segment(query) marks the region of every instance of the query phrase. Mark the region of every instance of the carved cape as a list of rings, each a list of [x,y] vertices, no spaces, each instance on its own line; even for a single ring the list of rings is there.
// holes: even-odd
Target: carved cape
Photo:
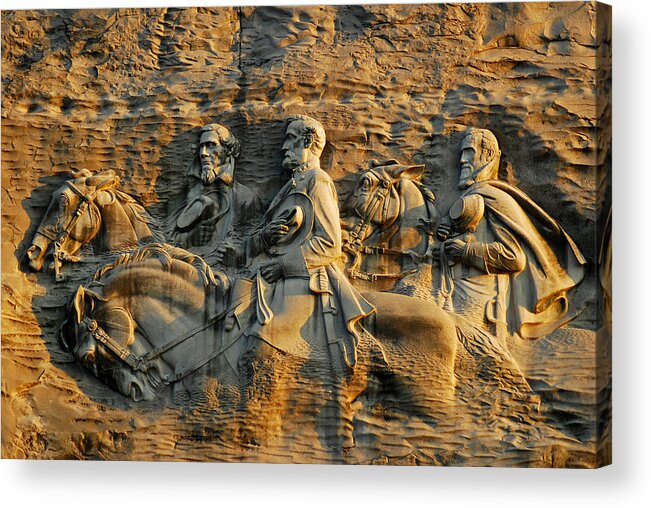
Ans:
[[[509,300],[505,302],[507,323],[510,329],[518,333],[524,338],[540,338],[563,324],[568,310],[567,292],[580,283],[584,275],[586,261],[574,242],[557,222],[520,190],[502,181],[490,180],[475,183],[461,195],[478,194],[482,196],[486,210],[484,218],[501,247],[512,245],[514,251],[520,250],[524,255],[524,262],[521,269],[509,272]],[[463,258],[464,263],[480,264],[483,257],[484,273],[500,273],[492,265],[490,247],[469,243]]]

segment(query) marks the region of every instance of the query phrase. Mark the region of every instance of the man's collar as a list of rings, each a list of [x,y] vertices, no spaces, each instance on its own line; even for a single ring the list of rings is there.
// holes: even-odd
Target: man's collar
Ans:
[[[214,183],[215,183],[219,182],[227,186],[228,186],[232,185],[233,179],[223,171],[221,171],[217,176],[215,179]]]
[[[298,166],[292,170],[292,175],[299,174],[307,171],[316,169],[320,169],[320,165],[318,163],[316,164],[312,164],[308,162],[307,162]]]
[[[302,173],[306,171],[310,168],[307,163],[303,163],[292,170],[292,174],[298,174]]]

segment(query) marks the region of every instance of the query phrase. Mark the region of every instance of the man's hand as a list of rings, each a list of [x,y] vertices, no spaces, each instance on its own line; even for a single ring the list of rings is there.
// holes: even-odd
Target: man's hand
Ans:
[[[208,242],[212,238],[215,228],[217,221],[217,216],[203,220],[199,225],[199,244],[202,245]]]
[[[438,225],[437,232],[436,231],[437,238],[441,241],[445,241],[449,237],[451,230],[451,224],[447,222],[443,221]]]
[[[447,240],[444,245],[444,248],[446,256],[451,259],[459,259],[463,254],[465,250],[467,243],[459,239],[453,239],[451,240]]]
[[[237,266],[240,256],[240,252],[243,247],[241,246],[237,246],[232,243],[227,242],[220,245],[214,252],[215,257],[218,263],[224,266]]]
[[[275,282],[279,280],[283,277],[283,270],[282,266],[278,263],[274,262],[270,262],[265,264],[261,266],[260,271],[262,276],[267,282],[271,283]]]
[[[281,220],[276,220],[267,224],[264,228],[262,233],[265,241],[268,246],[274,245],[282,238],[286,235],[290,228]]]

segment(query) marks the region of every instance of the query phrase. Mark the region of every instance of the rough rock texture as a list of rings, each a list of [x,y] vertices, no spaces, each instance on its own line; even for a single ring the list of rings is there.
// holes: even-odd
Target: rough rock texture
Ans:
[[[598,455],[596,438],[609,430],[596,429],[595,398],[596,313],[597,167],[606,165],[610,105],[597,99],[597,65],[609,61],[609,23],[597,22],[599,8],[594,3],[508,4],[361,6],[276,8],[272,7],[71,11],[6,11],[2,13],[2,454],[7,457],[366,462],[474,465],[591,466],[608,460],[608,451]],[[284,118],[297,112],[312,115],[324,124],[329,139],[322,160],[344,199],[352,177],[372,159],[389,158],[426,165],[425,183],[435,192],[439,209],[445,211],[456,195],[458,144],[467,125],[489,128],[497,135],[502,151],[501,177],[524,190],[565,227],[588,259],[588,277],[574,297],[578,307],[586,309],[572,327],[535,343],[517,344],[513,350],[542,404],[503,393],[493,380],[476,380],[477,359],[462,349],[458,361],[457,407],[434,423],[397,414],[389,425],[368,406],[359,413],[358,448],[346,457],[329,455],[326,448],[287,445],[283,440],[267,446],[239,445],[219,438],[220,418],[171,408],[136,407],[101,385],[60,350],[56,334],[67,296],[96,269],[96,257],[76,267],[65,284],[55,284],[50,274],[28,274],[24,261],[25,250],[52,194],[72,169],[113,170],[123,178],[122,189],[136,196],[160,220],[175,208],[185,172],[195,153],[197,127],[215,120],[230,127],[243,144],[237,175],[269,201],[282,183],[280,160]]]

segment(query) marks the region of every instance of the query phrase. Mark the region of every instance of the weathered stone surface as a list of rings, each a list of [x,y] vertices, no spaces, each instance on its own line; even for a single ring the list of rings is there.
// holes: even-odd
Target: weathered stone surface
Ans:
[[[2,453],[6,457],[171,460],[219,460],[466,465],[592,466],[608,461],[608,450],[597,452],[597,437],[610,432],[597,426],[595,357],[607,357],[607,341],[597,342],[596,280],[598,204],[597,168],[607,167],[610,105],[597,97],[607,80],[610,33],[595,3],[501,4],[221,8],[72,11],[4,11],[2,15],[2,210],[3,310]],[[335,182],[343,205],[359,174],[373,159],[425,165],[422,182],[435,193],[437,210],[446,211],[457,197],[459,145],[468,125],[492,130],[502,150],[499,178],[522,189],[567,230],[587,259],[587,277],[572,297],[583,314],[569,326],[537,342],[510,344],[512,354],[535,394],[517,390],[518,369],[495,353],[488,359],[466,344],[457,351],[455,399],[447,406],[401,411],[367,393],[355,402],[355,449],[334,452],[311,423],[319,408],[311,403],[322,388],[295,376],[298,365],[269,364],[276,400],[289,402],[292,391],[303,390],[305,405],[265,405],[270,393],[250,394],[264,408],[258,414],[219,410],[229,396],[208,382],[200,394],[208,403],[186,407],[134,404],[101,384],[63,352],[56,337],[68,296],[110,258],[94,252],[65,273],[70,278],[58,286],[49,274],[28,273],[25,253],[54,191],[76,170],[112,171],[122,179],[121,190],[135,196],[160,223],[178,208],[188,168],[196,153],[199,127],[216,121],[230,128],[242,144],[236,175],[268,204],[284,183],[281,165],[285,117],[306,113],[323,123],[328,139],[320,164]],[[422,290],[426,273],[419,273],[399,291],[430,299]],[[374,356],[372,339],[362,339],[361,358]],[[407,357],[396,369],[408,373],[412,367]]]

